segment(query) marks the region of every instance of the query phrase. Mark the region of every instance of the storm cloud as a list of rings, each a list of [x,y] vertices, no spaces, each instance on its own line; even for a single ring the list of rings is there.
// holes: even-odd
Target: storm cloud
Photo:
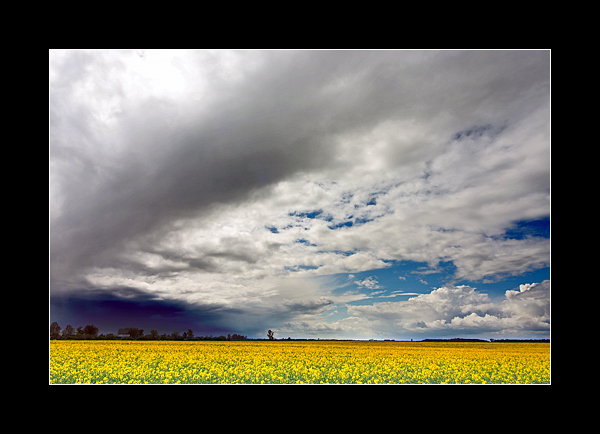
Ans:
[[[50,245],[51,293],[59,297],[101,290],[123,300],[118,288],[136,288],[136,299],[166,300],[190,311],[203,306],[219,306],[221,314],[205,320],[218,327],[243,320],[248,327],[263,327],[260,319],[271,315],[280,322],[302,322],[337,305],[335,290],[317,285],[313,277],[388,267],[391,261],[421,261],[435,267],[441,261],[452,261],[456,267],[455,279],[497,279],[549,266],[548,238],[505,236],[517,223],[549,217],[549,53],[541,51],[442,52],[356,51],[57,51],[50,54]]]

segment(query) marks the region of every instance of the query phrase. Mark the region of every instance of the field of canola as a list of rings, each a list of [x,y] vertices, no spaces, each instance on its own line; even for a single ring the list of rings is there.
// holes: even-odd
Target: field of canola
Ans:
[[[550,383],[550,344],[538,343],[449,343],[334,341],[78,341],[50,341],[50,383],[76,384],[101,383],[123,384],[218,383],[230,384],[241,383],[275,384],[330,383],[336,384],[471,383]]]

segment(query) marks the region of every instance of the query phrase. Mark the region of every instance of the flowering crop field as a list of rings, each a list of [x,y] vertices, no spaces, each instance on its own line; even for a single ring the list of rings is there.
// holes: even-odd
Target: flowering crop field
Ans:
[[[143,384],[197,383],[294,384],[310,383],[355,384],[450,383],[550,383],[550,343],[483,343],[322,341],[50,341],[50,383]]]

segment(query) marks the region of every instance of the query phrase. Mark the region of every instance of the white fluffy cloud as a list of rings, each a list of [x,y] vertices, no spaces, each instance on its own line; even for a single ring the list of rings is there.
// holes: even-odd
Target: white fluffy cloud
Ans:
[[[378,282],[377,279],[372,276],[370,276],[360,281],[355,281],[353,282],[359,286],[359,287],[363,287],[367,288],[371,290],[376,289],[380,289],[381,287]]]
[[[442,331],[450,333],[469,333],[503,335],[518,335],[524,332],[547,334],[550,326],[550,282],[546,280],[540,283],[521,285],[522,292],[507,290],[504,298],[494,301],[486,294],[479,292],[474,288],[465,285],[457,286],[445,286],[434,290],[430,293],[417,296],[404,301],[375,303],[370,305],[348,306],[348,313],[352,316],[369,319],[369,330],[384,330],[389,333],[391,329],[398,334],[406,335],[412,333],[419,335],[427,335],[436,334]]]

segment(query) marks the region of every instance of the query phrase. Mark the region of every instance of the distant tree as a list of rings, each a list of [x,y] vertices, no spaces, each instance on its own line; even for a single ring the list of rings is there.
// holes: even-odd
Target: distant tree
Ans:
[[[272,330],[268,330],[267,335],[267,336],[269,340],[273,340],[274,338],[274,332],[273,334]]]
[[[187,338],[192,339],[190,338],[194,338],[194,332],[190,329],[188,329],[187,332]]]
[[[93,336],[97,336],[99,332],[99,331],[98,327],[97,327],[92,324],[90,325],[86,325],[83,329],[83,334],[85,334]]]
[[[65,337],[73,336],[75,334],[75,330],[70,324],[66,326],[62,332],[62,336]]]
[[[143,336],[143,333],[144,331],[145,330],[132,327],[130,327],[129,329],[128,327],[128,332],[131,338],[138,338]]]
[[[53,322],[50,326],[50,336],[55,339],[59,337],[61,328],[57,322]]]
[[[159,338],[159,334],[158,331],[153,329],[153,330],[150,331],[150,336],[151,334],[152,339],[157,339]]]
[[[76,335],[83,335],[84,333],[83,328],[82,326],[78,326],[76,331]]]
[[[180,331],[174,331],[171,335],[172,338],[174,339],[178,339],[180,337],[179,332]]]

